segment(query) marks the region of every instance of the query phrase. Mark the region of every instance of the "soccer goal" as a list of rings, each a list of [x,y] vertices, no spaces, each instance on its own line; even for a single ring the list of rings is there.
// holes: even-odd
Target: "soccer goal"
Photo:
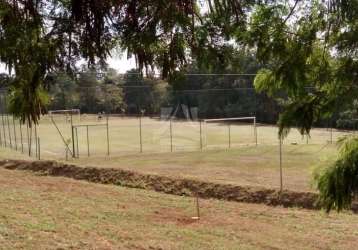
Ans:
[[[53,118],[55,117],[59,117],[63,118],[65,122],[71,122],[71,117],[73,118],[77,118],[79,122],[81,120],[81,116],[80,109],[69,109],[67,110],[49,110],[48,112],[49,116]]]
[[[240,144],[248,144],[253,143],[257,146],[258,142],[257,135],[257,124],[255,115],[248,117],[233,117],[229,118],[209,119],[205,119],[203,120],[205,131],[205,135],[204,139],[206,146],[215,145],[222,145],[224,141],[230,149],[236,142],[234,138],[239,138],[241,142]]]

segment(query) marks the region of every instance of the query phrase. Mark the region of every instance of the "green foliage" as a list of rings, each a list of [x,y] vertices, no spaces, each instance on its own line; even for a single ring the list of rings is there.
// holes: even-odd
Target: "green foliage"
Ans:
[[[320,195],[319,201],[328,212],[334,209],[340,211],[343,209],[349,209],[353,199],[358,193],[358,137],[354,136],[348,136],[339,140],[339,155],[334,164],[322,170],[315,175],[315,179]]]
[[[32,91],[28,90],[26,83],[22,83],[22,86],[18,87],[13,87],[10,89],[9,96],[8,109],[14,116],[18,118],[23,122],[27,121],[30,127],[31,127],[33,123],[38,121],[38,117],[45,111],[41,108],[46,107],[49,102],[48,93],[42,88],[37,88]]]

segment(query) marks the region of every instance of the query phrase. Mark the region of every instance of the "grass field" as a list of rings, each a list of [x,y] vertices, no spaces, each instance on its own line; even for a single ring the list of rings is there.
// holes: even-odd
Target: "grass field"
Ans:
[[[177,121],[172,122],[144,117],[142,119],[125,117],[109,117],[108,128],[109,145],[110,155],[140,152],[142,141],[142,151],[147,153],[194,151],[217,149],[237,148],[255,145],[255,132],[252,120],[244,123],[221,123],[201,123],[197,122]],[[107,133],[106,118],[98,121],[96,115],[83,115],[78,120],[78,116],[74,116],[73,121],[74,126],[89,125],[87,138],[87,127],[83,126],[74,130],[74,145],[78,149],[79,157],[86,157],[88,153],[92,156],[102,156],[107,154]],[[40,124],[37,128],[37,135],[40,139],[41,156],[53,158],[64,159],[66,148],[61,136],[69,143],[70,148],[72,151],[72,139],[71,125],[64,115],[56,115],[54,120],[60,132],[56,129],[49,116],[45,116],[41,119]],[[5,118],[5,124],[0,123],[1,139],[5,138],[8,146],[15,148],[15,139],[17,149],[26,151],[28,147],[27,133],[25,125],[21,130],[18,121],[13,122],[10,116],[8,124]],[[294,144],[307,144],[324,145],[331,140],[330,130],[321,128],[312,130],[310,138],[303,138],[296,130],[292,130],[283,143],[287,145]],[[273,126],[257,124],[257,143],[262,146],[269,145],[278,145],[277,127]],[[338,137],[347,134],[347,132],[334,130],[332,134],[332,140],[336,141]],[[35,141],[33,138],[32,143],[33,152],[35,149]],[[35,135],[34,129],[31,135]],[[20,139],[22,133],[22,144]]]
[[[357,243],[358,235],[357,227],[358,217],[349,213],[327,215],[322,212],[299,209],[276,208],[258,205],[210,200],[200,200],[201,220],[195,221],[190,218],[195,215],[194,202],[192,198],[167,195],[149,191],[89,183],[65,178],[38,176],[28,172],[0,169],[0,249],[354,249]]]
[[[77,132],[80,157],[69,161],[84,166],[110,167],[127,169],[145,173],[195,179],[213,182],[278,188],[280,184],[279,169],[279,149],[276,127],[259,125],[257,129],[258,145],[255,145],[253,124],[230,124],[231,148],[228,148],[228,124],[214,123],[202,124],[202,139],[203,151],[200,150],[200,123],[177,121],[172,122],[172,138],[173,152],[170,152],[170,122],[147,118],[141,118],[142,130],[143,153],[139,153],[139,118],[109,117],[109,129],[110,155],[107,157],[106,131],[105,120],[97,121],[96,116],[82,115],[81,120],[74,118],[74,124],[103,124],[99,127],[89,127],[89,145],[90,157],[87,156],[87,134],[86,127],[81,127]],[[283,184],[286,189],[305,191],[314,190],[311,184],[312,172],[317,165],[328,164],[334,160],[337,150],[335,145],[329,143],[331,135],[330,131],[326,129],[313,129],[310,138],[302,138],[296,130],[292,130],[288,138],[284,140],[283,151]],[[57,130],[48,117],[44,117],[37,129],[37,133],[41,141],[41,157],[45,159],[65,160],[65,147]],[[57,116],[55,121],[61,133],[65,139],[71,138],[70,124],[66,121],[64,116]],[[348,132],[335,130],[332,134],[332,141]],[[4,156],[11,158],[19,158],[20,154],[7,150]],[[13,143],[16,132],[19,152],[21,148],[19,141],[19,127],[15,126],[16,130],[12,135]],[[27,151],[26,138],[23,138],[24,151]],[[22,128],[23,136],[26,136],[25,129]],[[7,135],[7,144],[9,144],[9,135]]]

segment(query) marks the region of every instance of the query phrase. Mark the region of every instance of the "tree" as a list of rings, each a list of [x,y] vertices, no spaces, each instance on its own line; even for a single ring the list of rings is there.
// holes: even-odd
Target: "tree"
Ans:
[[[11,111],[21,107],[25,109],[15,113],[23,120],[27,119],[29,123],[37,123],[40,116],[44,111],[46,103],[44,96],[43,86],[44,80],[48,72],[59,70],[74,75],[76,62],[83,57],[91,65],[98,63],[105,65],[105,60],[116,45],[134,55],[140,69],[153,67],[155,62],[162,70],[164,77],[185,62],[185,51],[189,42],[192,38],[192,26],[196,15],[199,15],[195,2],[191,0],[176,1],[172,0],[164,2],[160,0],[150,1],[136,1],[128,0],[124,1],[60,0],[40,0],[36,1],[28,0],[0,0],[0,61],[6,64],[10,71],[14,69],[15,75],[12,92]]]
[[[52,74],[45,79],[45,84],[49,85],[49,93],[51,101],[49,105],[51,109],[70,109],[78,107],[79,101],[78,93],[76,90],[76,81],[65,73],[61,72],[56,74]]]

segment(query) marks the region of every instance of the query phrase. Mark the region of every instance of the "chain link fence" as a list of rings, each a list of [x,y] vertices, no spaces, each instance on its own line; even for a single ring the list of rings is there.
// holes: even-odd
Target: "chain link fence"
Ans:
[[[331,146],[341,136],[356,133],[356,121],[352,114],[348,114],[347,107],[339,107],[331,118],[317,122],[311,132],[310,136],[302,136],[294,127],[280,145],[276,123],[282,108],[276,101],[263,94],[256,93],[253,87],[254,75],[209,75],[201,74],[183,75],[168,82],[155,78],[144,78],[138,74],[119,75],[112,81],[105,78],[100,79],[87,76],[72,82],[68,78],[50,87],[49,92],[51,102],[48,108],[48,112],[41,117],[39,124],[30,127],[8,112],[9,98],[8,91],[4,89],[0,91],[0,145],[37,158],[68,160],[81,158],[110,157],[143,153],[197,152],[206,152],[235,149],[238,154],[248,161],[246,165],[251,165],[251,161],[272,164],[289,166],[297,164],[294,160],[313,160],[324,152],[327,157],[333,152]],[[277,174],[267,173],[262,168],[259,175],[249,177],[259,183],[265,175],[266,181],[277,178]],[[283,173],[283,179],[293,178]],[[256,170],[248,168],[246,174]]]

